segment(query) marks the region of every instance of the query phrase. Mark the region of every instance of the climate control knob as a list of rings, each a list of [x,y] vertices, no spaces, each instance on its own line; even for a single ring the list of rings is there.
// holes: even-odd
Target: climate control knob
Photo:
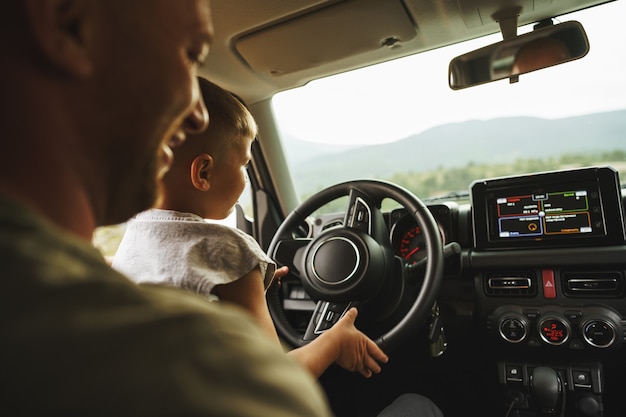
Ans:
[[[582,333],[584,339],[589,345],[600,348],[605,348],[610,346],[616,341],[616,330],[614,325],[610,321],[594,319],[586,322],[582,325]]]
[[[524,340],[528,333],[528,322],[526,318],[520,315],[508,315],[501,318],[499,322],[499,332],[501,337],[505,340],[511,343],[518,343]]]

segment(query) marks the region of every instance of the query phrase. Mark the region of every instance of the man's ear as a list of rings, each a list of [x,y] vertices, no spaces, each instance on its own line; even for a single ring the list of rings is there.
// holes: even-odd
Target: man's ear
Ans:
[[[88,28],[90,7],[87,1],[81,0],[25,0],[27,17],[32,28],[34,39],[45,58],[51,65],[64,72],[79,76],[87,76],[93,72],[91,57],[88,48]]]
[[[210,187],[211,175],[214,163],[212,156],[208,154],[201,154],[195,158],[192,162],[190,170],[191,180],[195,188],[201,191],[208,191]]]

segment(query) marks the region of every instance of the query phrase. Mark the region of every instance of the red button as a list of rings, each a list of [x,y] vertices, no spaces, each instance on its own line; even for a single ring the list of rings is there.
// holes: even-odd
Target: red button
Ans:
[[[551,269],[543,269],[542,272],[543,287],[544,297],[547,299],[552,299],[556,298],[556,293],[554,275],[554,271]]]

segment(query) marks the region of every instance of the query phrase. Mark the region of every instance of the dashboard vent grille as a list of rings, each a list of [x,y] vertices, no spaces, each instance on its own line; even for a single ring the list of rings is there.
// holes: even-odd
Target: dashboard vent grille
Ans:
[[[600,272],[563,272],[561,275],[564,293],[568,296],[573,297],[621,297],[623,294],[624,282],[624,278],[621,272],[615,271],[604,271]]]
[[[536,275],[530,271],[513,271],[511,272],[505,272],[489,273],[484,275],[484,288],[486,295],[490,296],[511,297],[532,297],[537,294]]]

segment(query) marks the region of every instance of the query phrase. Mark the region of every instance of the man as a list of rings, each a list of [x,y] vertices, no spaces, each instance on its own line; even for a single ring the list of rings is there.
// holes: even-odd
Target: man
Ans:
[[[326,400],[311,376],[265,338],[247,315],[168,288],[150,287],[140,288],[112,270],[90,243],[94,227],[121,222],[152,205],[158,195],[157,181],[171,163],[171,147],[184,140],[186,134],[205,129],[209,118],[197,91],[196,68],[206,56],[212,32],[209,4],[204,0],[11,0],[2,2],[0,46],[3,59],[0,68],[2,149],[0,153],[0,354],[3,385],[0,408],[13,415],[150,416],[165,415],[256,416],[329,416]]]
[[[512,74],[522,74],[550,66],[562,63],[571,58],[569,50],[566,44],[560,39],[553,37],[542,37],[534,40],[522,46],[518,51],[516,55],[512,70]]]

